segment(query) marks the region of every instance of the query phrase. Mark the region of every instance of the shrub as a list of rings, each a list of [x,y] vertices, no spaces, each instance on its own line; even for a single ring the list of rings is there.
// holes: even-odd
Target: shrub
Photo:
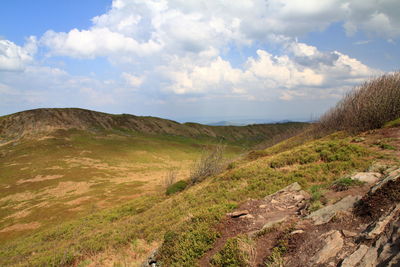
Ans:
[[[391,121],[400,117],[400,72],[399,72],[384,75],[366,82],[350,91],[337,105],[322,116],[320,118],[316,128],[320,132],[331,132],[343,130],[354,133],[358,132],[382,127],[385,123]]]
[[[225,244],[221,251],[214,255],[210,262],[214,266],[231,266],[240,267],[251,266],[250,262],[254,256],[254,252],[249,240],[242,238],[229,238]]]
[[[205,150],[202,155],[200,159],[196,162],[190,176],[191,183],[194,184],[202,181],[206,178],[213,175],[217,174],[222,171],[223,167],[223,154],[225,147],[224,145],[216,145],[210,150]]]
[[[187,186],[188,184],[188,182],[184,180],[177,181],[179,182],[174,183],[167,187],[166,194],[166,195],[170,195],[175,193],[183,191]]]

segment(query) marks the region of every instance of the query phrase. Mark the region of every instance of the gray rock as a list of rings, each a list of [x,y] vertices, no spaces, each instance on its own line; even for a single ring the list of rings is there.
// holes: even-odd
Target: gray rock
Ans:
[[[383,175],[377,172],[359,172],[352,176],[351,175],[351,179],[356,180],[367,183],[372,184],[378,182],[381,177]]]
[[[310,260],[316,264],[322,264],[327,263],[327,261],[331,258],[336,256],[342,248],[344,242],[339,231],[335,230],[333,230],[321,236],[322,241],[323,239],[324,245],[321,250],[317,252],[317,254]]]
[[[364,245],[360,245],[358,249],[356,251],[346,258],[344,260],[341,265],[341,267],[353,267],[357,265],[362,259],[367,252],[369,248],[368,246]]]
[[[333,205],[327,206],[316,211],[307,216],[307,218],[312,219],[315,225],[319,225],[327,223],[335,216],[337,212],[342,211],[346,211],[350,209],[354,206],[354,203],[360,199],[360,196],[348,196]]]
[[[389,173],[384,179],[379,182],[373,187],[371,189],[369,193],[369,194],[373,194],[374,193],[383,186],[390,181],[395,181],[400,178],[400,168],[397,168]]]
[[[227,217],[228,216],[232,218],[235,218],[243,216],[249,214],[249,211],[247,210],[238,210],[240,211],[236,211],[231,213],[227,213]]]
[[[367,239],[374,239],[383,233],[384,231],[387,227],[389,223],[393,221],[393,220],[395,217],[396,219],[400,212],[400,204],[397,204],[393,210],[386,216],[381,216],[384,218],[380,218],[378,222],[376,222],[372,230],[365,234],[364,237]]]

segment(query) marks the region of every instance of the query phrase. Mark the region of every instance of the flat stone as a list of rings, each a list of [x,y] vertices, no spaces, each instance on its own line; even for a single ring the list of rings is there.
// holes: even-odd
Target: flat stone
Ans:
[[[245,219],[253,219],[254,217],[254,216],[250,214],[247,214],[239,217],[242,219],[242,218]]]
[[[304,232],[304,230],[296,230],[294,232],[293,230],[290,234],[292,235],[305,233]]]
[[[321,250],[317,252],[317,254],[310,260],[316,264],[322,264],[326,263],[329,259],[336,256],[342,248],[344,242],[339,231],[335,230],[333,230],[321,236],[322,241],[323,239],[324,245]]]
[[[346,237],[353,237],[357,236],[357,233],[351,232],[352,231],[342,230],[343,235]]]
[[[261,205],[260,204],[259,208],[263,209],[267,207],[267,205],[263,205],[265,204]]]
[[[387,183],[390,181],[398,181],[396,180],[400,178],[400,168],[392,170],[391,170],[385,178],[379,182],[374,186],[373,186],[368,194],[372,194],[376,192],[376,191],[382,187]]]
[[[315,225],[319,225],[327,223],[335,216],[337,212],[342,211],[346,211],[350,209],[354,206],[354,203],[360,199],[360,196],[348,196],[333,205],[327,206],[316,211],[306,217],[313,220]]]
[[[287,216],[285,216],[285,217],[270,221],[265,224],[264,225],[261,230],[264,230],[273,226],[276,224],[280,223],[284,221],[289,217]]]
[[[368,249],[358,266],[361,267],[373,267],[377,266],[377,261],[378,253],[377,248],[372,247]]]
[[[249,214],[249,211],[247,210],[239,210],[241,211],[236,211],[231,213],[227,213],[227,217],[228,216],[232,218],[235,218]]]
[[[368,246],[362,244],[358,249],[349,256],[346,258],[344,260],[341,265],[341,267],[353,267],[357,265],[362,259],[367,252],[369,248]]]
[[[377,172],[359,172],[351,177],[351,179],[356,180],[367,183],[372,184],[378,182],[381,177],[383,175]]]
[[[383,233],[389,223],[390,223],[395,217],[396,219],[400,212],[400,204],[397,204],[394,209],[390,212],[390,214],[379,219],[379,220],[375,225],[373,229],[363,236],[367,239],[375,239],[375,238]]]

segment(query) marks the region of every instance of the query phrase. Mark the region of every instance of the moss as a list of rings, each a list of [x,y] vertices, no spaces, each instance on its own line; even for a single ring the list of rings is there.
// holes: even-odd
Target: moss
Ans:
[[[184,180],[179,180],[181,181],[176,182],[169,186],[168,187],[166,191],[166,195],[170,195],[175,193],[183,191],[188,185],[188,182]]]

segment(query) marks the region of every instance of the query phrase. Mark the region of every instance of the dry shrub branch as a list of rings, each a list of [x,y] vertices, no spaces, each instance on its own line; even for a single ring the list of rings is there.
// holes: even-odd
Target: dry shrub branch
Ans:
[[[396,119],[400,117],[400,71],[394,73],[386,74],[374,79],[365,82],[348,93],[344,97],[337,105],[322,116],[317,125],[317,129],[321,132],[331,132],[341,130],[355,133],[358,132],[382,127],[387,122]]]
[[[199,160],[197,160],[191,172],[190,179],[191,183],[194,184],[202,181],[206,178],[213,175],[217,174],[223,170],[224,163],[223,160],[223,153],[225,149],[225,145],[221,145],[212,146],[212,149],[208,150],[204,150]]]

